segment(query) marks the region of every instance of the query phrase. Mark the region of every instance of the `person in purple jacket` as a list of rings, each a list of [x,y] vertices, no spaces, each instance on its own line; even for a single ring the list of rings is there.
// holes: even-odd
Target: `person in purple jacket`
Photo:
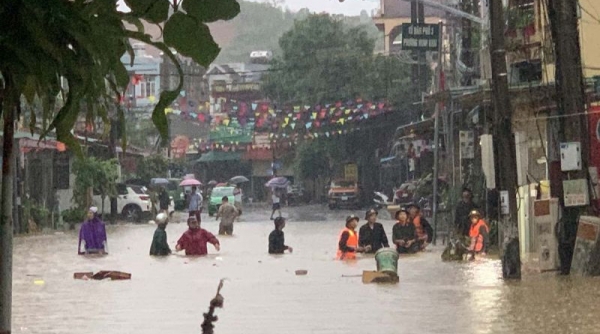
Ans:
[[[80,230],[78,252],[79,255],[94,254],[107,254],[107,236],[104,222],[97,216],[98,207],[92,207],[88,210],[87,219],[82,225]],[[82,240],[84,244],[84,248],[82,251]]]

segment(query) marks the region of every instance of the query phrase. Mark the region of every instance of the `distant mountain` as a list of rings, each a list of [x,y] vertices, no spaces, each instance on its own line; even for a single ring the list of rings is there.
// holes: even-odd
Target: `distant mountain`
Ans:
[[[286,9],[278,8],[268,3],[240,1],[241,13],[231,21],[220,21],[209,24],[212,35],[222,49],[214,64],[220,64],[242,62],[248,62],[251,51],[272,51],[276,56],[280,50],[278,43],[280,38],[284,33],[292,28],[295,20],[300,20],[311,14],[307,8],[296,12],[292,12]],[[363,11],[360,16],[350,17],[338,16],[351,26],[364,25],[374,39],[377,39],[376,50],[383,50],[383,34],[378,31],[367,12]],[[155,25],[145,24],[145,30],[156,39],[161,39],[161,29]],[[154,56],[159,56],[160,51],[152,47],[147,47],[146,52]]]

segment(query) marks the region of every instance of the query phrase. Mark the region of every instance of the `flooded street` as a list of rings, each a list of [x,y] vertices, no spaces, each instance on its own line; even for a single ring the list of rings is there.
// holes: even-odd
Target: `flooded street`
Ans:
[[[426,253],[399,258],[400,283],[396,285],[364,285],[359,276],[363,270],[375,270],[373,257],[364,257],[353,263],[334,261],[337,238],[347,212],[341,211],[330,213],[320,207],[312,206],[284,212],[290,219],[285,230],[287,244],[294,247],[294,253],[281,256],[267,255],[267,237],[273,226],[266,213],[251,213],[235,226],[235,237],[220,237],[221,251],[217,253],[210,244],[208,257],[191,259],[178,255],[162,258],[147,256],[155,225],[118,225],[109,229],[109,257],[90,259],[77,255],[77,233],[71,233],[17,238],[15,242],[13,333],[124,333],[139,334],[170,333],[185,334],[200,333],[202,318],[221,278],[227,278],[222,294],[225,299],[225,308],[217,310],[216,333],[246,334],[291,333],[373,333],[386,334],[413,333],[600,333],[600,279],[557,278],[554,274],[525,276],[521,282],[506,283],[502,281],[499,260],[486,260],[474,263],[442,263],[440,257],[442,245]],[[73,272],[117,270],[133,273],[130,281],[85,281],[73,279]],[[171,223],[166,229],[172,249],[187,225]],[[218,228],[214,219],[203,215],[203,227],[215,234]],[[308,276],[295,276],[296,269],[308,269]],[[384,220],[386,231],[390,236],[392,221]]]

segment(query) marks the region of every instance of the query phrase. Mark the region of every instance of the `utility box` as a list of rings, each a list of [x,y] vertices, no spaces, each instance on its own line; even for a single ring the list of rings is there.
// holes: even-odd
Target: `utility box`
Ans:
[[[587,179],[575,179],[573,180],[567,180],[563,181],[563,185],[564,205],[567,207],[584,206],[589,205],[590,201],[588,183]]]
[[[578,224],[577,237],[573,257],[571,268],[571,273],[575,275],[584,276],[593,276],[600,275],[600,219],[596,217],[586,216],[581,216]]]
[[[574,171],[581,170],[582,166],[581,155],[581,144],[578,142],[569,142],[567,143],[560,143],[561,166],[561,170],[564,172],[569,171]]]
[[[533,210],[534,222],[534,229],[535,247],[539,262],[540,271],[549,271],[557,269],[559,266],[558,247],[555,232],[556,225],[559,219],[559,202],[557,198],[541,200],[535,201]]]

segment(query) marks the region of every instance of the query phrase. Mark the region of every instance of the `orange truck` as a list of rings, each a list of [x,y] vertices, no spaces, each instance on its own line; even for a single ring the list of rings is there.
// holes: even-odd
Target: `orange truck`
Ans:
[[[329,187],[328,196],[328,203],[329,209],[333,210],[339,208],[360,208],[360,194],[358,182],[358,173],[356,164],[346,164],[344,170],[344,178],[332,181]]]

